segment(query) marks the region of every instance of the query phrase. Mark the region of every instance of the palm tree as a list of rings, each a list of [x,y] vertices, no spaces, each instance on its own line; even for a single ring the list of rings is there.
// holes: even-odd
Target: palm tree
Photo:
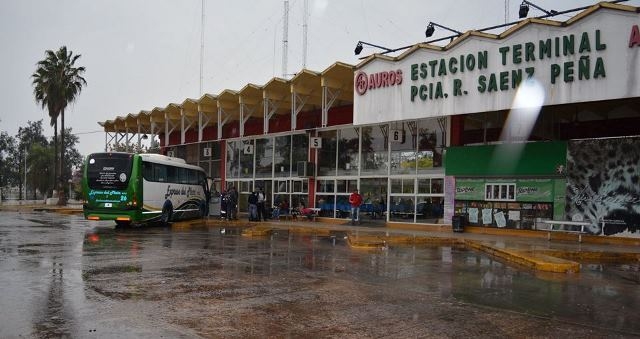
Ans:
[[[73,103],[81,91],[86,82],[82,75],[85,71],[85,67],[75,67],[75,63],[81,55],[73,55],[73,52],[67,50],[66,46],[62,46],[58,51],[54,52],[50,50],[45,51],[46,58],[38,62],[36,72],[32,75],[34,90],[34,94],[36,102],[41,104],[42,108],[47,108],[51,123],[54,128],[54,145],[57,145],[57,120],[59,115],[61,117],[60,140],[60,171],[56,171],[59,175],[57,182],[57,186],[59,194],[58,205],[65,205],[66,201],[63,190],[64,184],[64,156],[65,152],[64,141],[64,113],[66,108],[69,103]],[[57,154],[57,147],[55,147],[55,153]]]

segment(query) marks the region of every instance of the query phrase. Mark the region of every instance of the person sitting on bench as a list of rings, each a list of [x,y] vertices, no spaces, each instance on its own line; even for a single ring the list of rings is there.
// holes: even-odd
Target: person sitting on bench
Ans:
[[[312,208],[303,208],[299,211],[302,216],[306,216],[308,219],[309,220],[314,220],[314,219],[316,215],[316,211]]]

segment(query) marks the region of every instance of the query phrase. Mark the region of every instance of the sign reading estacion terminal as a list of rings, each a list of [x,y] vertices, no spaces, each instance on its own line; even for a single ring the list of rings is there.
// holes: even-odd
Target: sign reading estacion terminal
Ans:
[[[640,17],[638,13],[605,8],[601,8],[596,11],[579,15],[564,25],[554,21],[546,23],[528,23],[499,38],[479,34],[466,36],[446,50],[415,47],[397,58],[376,57],[363,62],[355,73],[354,124],[363,124],[510,109],[520,84],[526,81],[537,81],[544,90],[543,105],[551,105],[615,99],[640,96],[640,34],[638,28]]]

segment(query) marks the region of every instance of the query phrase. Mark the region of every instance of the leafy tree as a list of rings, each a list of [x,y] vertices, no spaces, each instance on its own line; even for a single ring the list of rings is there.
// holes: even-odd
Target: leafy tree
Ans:
[[[151,140],[149,147],[141,145],[139,146],[137,143],[128,145],[121,143],[115,143],[109,146],[109,151],[117,152],[140,153],[160,153],[160,147],[159,143],[155,140]]]
[[[44,146],[35,143],[30,149],[27,156],[27,162],[29,166],[27,174],[27,180],[33,189],[33,200],[37,199],[36,194],[36,189],[44,194],[47,194],[55,180],[53,170],[50,165],[53,161],[55,154],[53,147],[49,145]]]
[[[50,118],[55,130],[54,145],[57,140],[57,119],[59,115],[61,119],[60,136],[61,151],[60,149],[60,176],[58,182],[58,188],[64,187],[64,180],[65,140],[64,113],[68,104],[74,102],[84,86],[87,84],[85,79],[81,76],[85,73],[85,67],[75,67],[75,63],[81,55],[73,55],[73,52],[67,50],[66,46],[62,46],[58,51],[54,52],[50,50],[45,51],[45,59],[38,62],[35,73],[32,74],[35,100],[40,103],[43,109],[46,107]],[[67,204],[64,196],[63,191],[59,189],[59,205]]]
[[[4,194],[1,190],[5,187],[12,181],[12,178],[17,176],[15,173],[15,168],[13,165],[14,160],[11,157],[12,150],[16,149],[15,140],[11,135],[10,137],[6,131],[2,131],[0,134],[0,194],[1,198],[0,199],[4,199]]]
[[[147,153],[151,153],[160,154],[161,152],[161,148],[159,140],[157,140],[154,138],[150,140],[150,144],[147,150]]]
[[[65,135],[69,136],[65,140],[64,145],[65,153],[64,164],[66,165],[63,171],[64,178],[72,178],[72,174],[74,169],[80,168],[82,164],[83,158],[82,156],[76,148],[76,144],[80,141],[79,140],[78,136],[74,135],[71,128],[65,129]]]
[[[34,122],[30,121],[29,120],[26,127],[19,127],[18,132],[15,138],[18,142],[15,157],[18,162],[16,167],[18,174],[16,178],[20,193],[20,198],[22,198],[22,186],[32,182],[29,179],[26,184],[23,181],[25,177],[25,157],[28,158],[32,147],[36,146],[43,147],[47,147],[48,143],[46,138],[43,133],[42,120]],[[31,185],[35,196],[36,191],[35,190],[36,186]],[[50,163],[45,165],[50,168]],[[31,162],[27,161],[27,165],[31,164]]]
[[[16,137],[19,142],[19,147],[24,148],[32,145],[37,144],[41,146],[47,146],[48,142],[46,138],[43,133],[43,120],[39,120],[34,122],[28,121],[26,127],[19,127],[17,136]]]

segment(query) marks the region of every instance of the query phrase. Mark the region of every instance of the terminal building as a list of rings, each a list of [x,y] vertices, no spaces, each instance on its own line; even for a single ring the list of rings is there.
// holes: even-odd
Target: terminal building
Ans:
[[[498,35],[479,30],[456,35],[445,47],[431,43],[416,44],[396,56],[374,54],[353,65],[337,62],[322,71],[301,70],[290,80],[275,78],[262,85],[249,84],[238,90],[228,90],[99,123],[105,130],[105,145],[139,143],[143,134],[158,135],[163,153],[203,167],[216,182],[216,191],[234,185],[240,193],[239,210],[246,213],[248,193],[262,186],[272,202],[287,199],[292,207],[302,204],[320,209],[321,218],[349,218],[348,195],[357,187],[363,196],[362,217],[397,223],[449,226],[454,215],[465,215],[470,226],[535,230],[545,227],[545,220],[564,220],[585,224],[585,232],[602,236],[639,237],[640,217],[640,49],[640,8],[613,3],[600,3],[573,13],[571,18],[561,22],[552,17],[524,19]]]

